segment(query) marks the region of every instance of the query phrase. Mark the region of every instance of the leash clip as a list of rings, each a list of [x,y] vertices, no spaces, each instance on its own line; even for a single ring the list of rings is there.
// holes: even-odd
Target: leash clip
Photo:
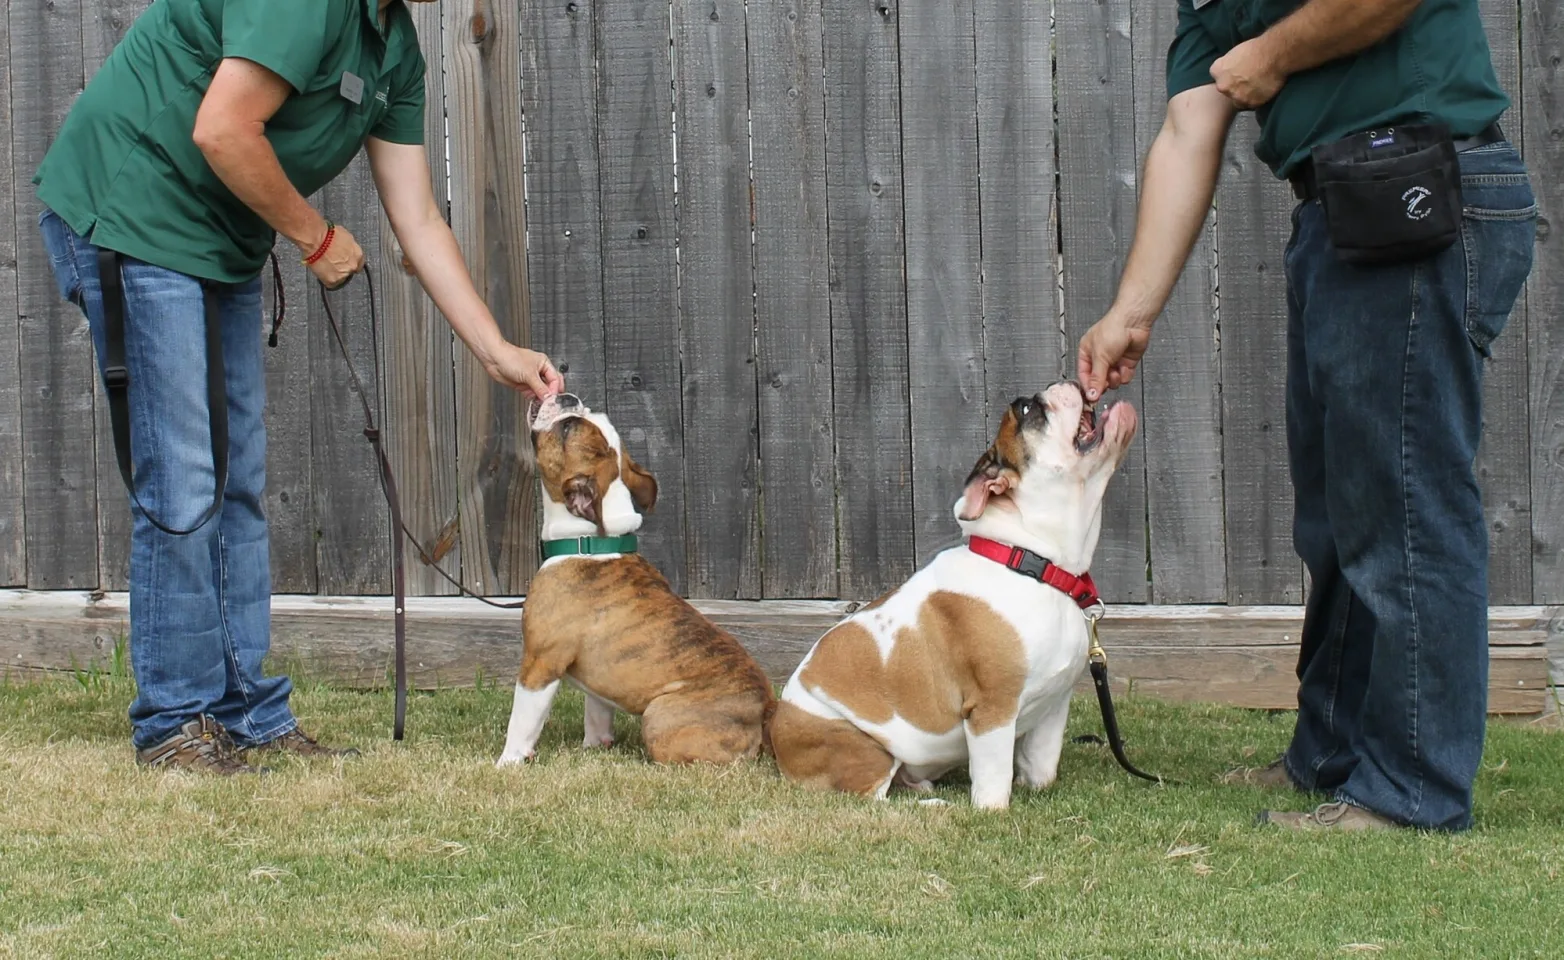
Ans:
[[[1083,612],[1087,621],[1089,641],[1088,658],[1090,662],[1100,664],[1106,667],[1107,659],[1105,652],[1100,643],[1098,628],[1098,624],[1105,614],[1105,604],[1099,599],[1090,607]]]

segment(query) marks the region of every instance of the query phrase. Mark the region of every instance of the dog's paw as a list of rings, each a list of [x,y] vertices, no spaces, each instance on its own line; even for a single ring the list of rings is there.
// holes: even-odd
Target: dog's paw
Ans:
[[[509,753],[503,754],[498,759],[495,764],[497,769],[503,769],[520,766],[536,759],[536,751],[523,754],[513,754]]]
[[[588,736],[584,738],[583,745],[586,748],[591,749],[612,747],[616,742],[615,738],[611,734],[598,737]]]

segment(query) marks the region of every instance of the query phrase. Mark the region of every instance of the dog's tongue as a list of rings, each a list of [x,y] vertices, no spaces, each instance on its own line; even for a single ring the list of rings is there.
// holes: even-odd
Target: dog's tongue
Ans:
[[[580,416],[590,413],[590,409],[576,396],[569,394],[554,394],[540,404],[535,399],[532,405],[533,409],[529,419],[529,428],[534,431],[542,431],[550,428],[561,419],[567,416]]]

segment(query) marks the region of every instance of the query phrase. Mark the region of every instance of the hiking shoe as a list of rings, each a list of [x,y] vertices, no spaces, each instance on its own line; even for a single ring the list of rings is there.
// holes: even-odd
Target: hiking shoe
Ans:
[[[290,731],[262,744],[246,749],[260,752],[277,751],[289,753],[308,758],[328,757],[350,759],[360,756],[360,752],[353,748],[330,748],[322,745],[304,732],[301,728],[296,727]]]
[[[1327,802],[1308,812],[1293,812],[1261,811],[1257,817],[1257,824],[1270,824],[1302,831],[1356,831],[1397,829],[1399,824],[1372,811],[1343,802]]]
[[[1264,767],[1241,767],[1231,770],[1220,778],[1223,784],[1237,784],[1266,789],[1290,789],[1300,792],[1307,792],[1293,780],[1286,767],[1281,757]]]
[[[151,768],[163,767],[188,769],[227,776],[266,773],[266,768],[257,768],[245,762],[239,755],[232,740],[225,729],[209,716],[203,715],[182,725],[176,733],[160,743],[137,751],[137,764]]]

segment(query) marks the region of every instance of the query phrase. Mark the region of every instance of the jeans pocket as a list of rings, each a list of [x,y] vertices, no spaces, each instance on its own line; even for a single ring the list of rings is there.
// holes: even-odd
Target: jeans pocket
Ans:
[[[73,232],[53,211],[45,208],[39,216],[39,228],[43,243],[49,256],[51,269],[59,295],[63,299],[81,306],[81,280],[76,258]]]
[[[1533,265],[1538,211],[1529,186],[1518,184],[1495,185],[1468,191],[1463,217],[1463,236],[1467,265],[1466,333],[1476,349],[1485,356],[1491,356],[1491,344],[1503,331]]]

